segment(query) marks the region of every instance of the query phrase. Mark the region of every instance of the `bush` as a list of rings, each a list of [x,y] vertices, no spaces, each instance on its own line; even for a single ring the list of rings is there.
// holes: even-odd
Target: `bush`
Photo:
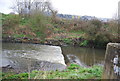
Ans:
[[[63,41],[67,44],[71,44],[72,42],[72,40],[68,38],[64,38]]]
[[[46,21],[45,17],[46,18],[42,13],[38,14],[37,13],[32,15],[31,16],[29,20],[29,25],[34,33],[36,33],[37,37],[39,37],[43,39],[45,38],[46,34],[45,34],[47,26],[46,28],[46,25],[47,21]]]
[[[120,41],[119,37],[117,36],[120,36],[119,33],[120,30],[118,30],[119,25],[118,27],[118,21],[116,20],[112,20],[108,22],[108,27],[106,29],[109,34],[110,34],[110,38],[112,42],[116,42]]]
[[[19,26],[20,21],[21,17],[18,15],[3,15],[4,20],[3,21],[3,29],[4,31],[8,30],[12,28],[13,29],[17,26]]]
[[[97,29],[98,27],[98,29],[102,27],[102,22],[101,21],[97,19],[92,19],[94,20],[90,20],[91,25],[92,23]]]
[[[88,22],[88,25],[86,29],[85,29],[87,37],[87,39],[92,40],[96,40],[96,35],[100,30],[101,32],[100,28],[101,30],[102,25],[101,21],[97,20],[92,20]]]
[[[80,46],[87,46],[88,44],[88,40],[84,40],[84,41],[80,43]]]

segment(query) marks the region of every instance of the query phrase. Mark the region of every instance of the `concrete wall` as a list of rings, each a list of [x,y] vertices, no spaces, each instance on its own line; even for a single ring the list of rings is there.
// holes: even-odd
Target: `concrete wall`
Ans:
[[[109,43],[107,46],[105,58],[105,62],[103,74],[102,79],[120,79],[120,43]]]

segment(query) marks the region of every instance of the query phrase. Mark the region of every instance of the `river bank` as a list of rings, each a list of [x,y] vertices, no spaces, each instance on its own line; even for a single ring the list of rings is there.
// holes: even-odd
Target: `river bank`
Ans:
[[[75,64],[72,64],[65,69],[66,70],[61,71],[55,70],[57,71],[33,71],[29,73],[19,73],[21,74],[8,73],[6,74],[7,73],[2,73],[2,76],[3,80],[16,79],[101,79],[101,78],[103,67],[99,66],[95,66],[88,68],[84,68],[80,66]]]
[[[2,41],[5,42],[10,42],[29,43],[43,44],[52,45],[63,46],[67,45],[84,47],[97,48],[106,48],[107,43],[112,42],[118,42],[120,41],[118,38],[119,36],[116,30],[110,31],[113,27],[111,26],[114,26],[115,29],[117,29],[117,24],[114,22],[103,22],[97,19],[90,20],[86,21],[82,20],[71,20],[63,19],[56,17],[55,21],[52,21],[52,19],[49,15],[49,17],[41,13],[42,14],[33,14],[34,17],[30,17],[33,15],[26,17],[24,17],[20,15],[10,14],[2,14],[3,25],[2,30]],[[115,24],[113,25],[111,24]]]
[[[105,49],[108,42],[98,43],[94,41],[83,39],[85,38],[71,38],[57,39],[46,39],[42,40],[38,38],[33,38],[25,37],[17,38],[9,36],[5,37],[2,37],[2,42],[6,42],[17,43],[26,43],[39,44],[46,45],[61,46],[69,46],[67,45],[72,46],[86,47],[93,48],[101,48]]]

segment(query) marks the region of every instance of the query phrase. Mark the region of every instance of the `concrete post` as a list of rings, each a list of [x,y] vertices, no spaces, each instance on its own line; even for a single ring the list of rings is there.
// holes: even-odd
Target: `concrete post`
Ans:
[[[103,72],[102,79],[120,79],[120,43],[109,43],[108,42],[106,51],[105,60],[104,71]]]

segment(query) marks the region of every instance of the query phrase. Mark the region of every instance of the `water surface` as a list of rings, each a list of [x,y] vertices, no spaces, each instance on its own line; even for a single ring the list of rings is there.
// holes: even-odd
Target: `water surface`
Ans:
[[[63,48],[62,46],[62,51],[64,55],[66,55],[69,59],[73,59],[74,61],[74,59],[79,62],[77,63],[84,66],[102,65],[104,64],[105,53],[105,49],[98,49],[90,48],[78,47],[68,46],[64,46]]]
[[[64,67],[64,65],[57,63],[52,63],[52,61],[58,60],[60,59],[55,56],[56,58],[57,59],[53,60],[54,54],[54,52],[59,53],[59,50],[57,49],[53,51],[53,48],[49,48],[49,46],[37,44],[32,44],[16,43],[3,43],[2,46],[2,56],[0,53],[0,57],[2,57],[2,65],[0,65],[0,66],[4,67],[8,66],[8,68],[13,68],[17,70],[18,71],[23,70],[27,71],[28,69],[35,70],[33,69],[48,70],[53,70],[58,69],[56,68],[63,69]],[[65,63],[74,63],[74,62],[82,66],[88,66],[99,65],[103,65],[104,61],[105,54],[105,50],[103,49],[96,49],[88,48],[78,47],[68,46],[64,46],[60,48],[62,48],[62,52],[65,57],[65,61],[67,59],[69,60]],[[40,59],[42,60],[46,58],[47,60],[45,61],[43,61],[37,60]],[[51,53],[53,54],[53,56],[48,54]],[[39,58],[38,59],[34,59],[37,58]]]

